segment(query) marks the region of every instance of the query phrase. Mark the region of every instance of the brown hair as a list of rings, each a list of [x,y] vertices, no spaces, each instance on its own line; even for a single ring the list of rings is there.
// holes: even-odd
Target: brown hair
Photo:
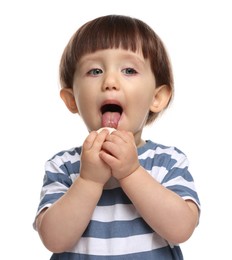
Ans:
[[[173,81],[173,76],[171,66],[168,55],[163,43],[157,34],[146,24],[140,20],[126,16],[116,15],[107,15],[95,19],[86,23],[77,30],[68,43],[63,53],[60,63],[60,82],[62,88],[72,88],[73,84],[73,79],[76,69],[76,67],[81,57],[86,54],[96,52],[94,51],[112,48],[120,48],[133,51],[134,52],[141,48],[144,58],[150,60],[151,68],[155,76],[157,87],[165,84],[169,86],[173,94],[174,90]],[[157,115],[151,111],[147,120],[147,124],[153,122]]]

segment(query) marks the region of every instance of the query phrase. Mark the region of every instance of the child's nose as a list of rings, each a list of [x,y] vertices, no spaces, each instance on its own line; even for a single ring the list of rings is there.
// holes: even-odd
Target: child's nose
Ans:
[[[106,90],[119,90],[119,83],[115,74],[113,73],[109,73],[105,75],[105,79],[103,83],[103,88],[104,92]]]

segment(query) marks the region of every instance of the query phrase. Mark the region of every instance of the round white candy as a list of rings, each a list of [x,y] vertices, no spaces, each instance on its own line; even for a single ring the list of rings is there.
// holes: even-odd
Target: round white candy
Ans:
[[[110,135],[113,131],[117,131],[116,130],[115,128],[108,127],[104,127],[97,130],[98,133],[100,133],[103,129],[107,129],[109,132]]]

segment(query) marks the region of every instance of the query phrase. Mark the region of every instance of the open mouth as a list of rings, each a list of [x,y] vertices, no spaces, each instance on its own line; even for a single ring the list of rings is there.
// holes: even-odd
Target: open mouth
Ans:
[[[103,114],[107,112],[117,112],[121,114],[122,114],[122,107],[120,105],[114,104],[106,104],[102,106],[101,109],[101,113]]]
[[[123,110],[121,106],[117,104],[105,104],[101,107],[102,119],[102,127],[111,127],[116,129],[118,127],[118,123],[121,117]]]

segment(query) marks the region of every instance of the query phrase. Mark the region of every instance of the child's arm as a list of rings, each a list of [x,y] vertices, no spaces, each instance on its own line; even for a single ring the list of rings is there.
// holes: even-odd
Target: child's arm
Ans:
[[[171,243],[176,244],[183,242],[189,238],[194,230],[198,222],[198,209],[194,202],[184,200],[178,195],[165,187],[158,182],[143,168],[139,164],[136,148],[133,135],[127,132],[118,131],[106,137],[106,141],[103,145],[103,148],[107,153],[103,151],[100,154],[101,158],[112,168],[112,175],[119,180],[122,188],[143,218],[158,234]]]
[[[140,166],[137,170],[120,181],[121,186],[145,221],[161,236],[168,241],[174,244],[178,244],[187,240],[193,232],[198,222],[198,209],[195,203],[189,200],[185,201],[179,196],[177,194],[166,188],[159,183]]]
[[[87,226],[91,218],[93,212],[102,193],[103,187],[111,175],[111,171],[108,165],[107,165],[99,158],[99,152],[108,132],[105,130],[98,134],[95,132],[90,133],[84,143],[81,158],[81,162],[80,177],[76,179],[67,192],[56,202],[50,207],[42,211],[38,217],[36,223],[37,229],[43,242],[48,249],[53,252],[61,252],[66,251],[72,247],[79,240]]]
[[[93,182],[79,177],[73,184],[67,192],[55,203],[50,207],[41,212],[37,219],[36,223],[37,229],[42,240],[45,246],[51,251],[55,253],[66,251],[72,247],[79,239],[83,233],[87,226],[89,222],[94,209],[101,195],[102,191],[102,185]]]

